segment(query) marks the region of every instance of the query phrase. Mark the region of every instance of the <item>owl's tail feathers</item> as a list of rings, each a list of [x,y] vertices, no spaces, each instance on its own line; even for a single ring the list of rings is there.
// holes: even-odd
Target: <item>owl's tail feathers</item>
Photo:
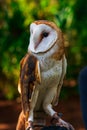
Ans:
[[[16,130],[25,130],[25,118],[23,112],[24,111],[22,111],[19,116],[16,128]]]

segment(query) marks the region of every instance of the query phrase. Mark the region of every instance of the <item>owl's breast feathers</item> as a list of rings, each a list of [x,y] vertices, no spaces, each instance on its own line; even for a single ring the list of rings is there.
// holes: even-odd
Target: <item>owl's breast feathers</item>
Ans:
[[[26,114],[29,112],[29,100],[31,97],[31,95],[35,85],[34,85],[36,81],[39,85],[41,82],[40,71],[39,66],[39,62],[36,57],[35,57],[32,55],[28,53],[24,56],[26,57],[23,57],[20,63],[20,79],[19,84],[21,91],[22,105],[22,107],[25,115]]]

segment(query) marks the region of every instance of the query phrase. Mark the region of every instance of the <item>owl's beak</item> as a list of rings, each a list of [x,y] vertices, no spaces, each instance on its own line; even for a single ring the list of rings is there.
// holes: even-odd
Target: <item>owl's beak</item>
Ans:
[[[39,42],[35,42],[34,49],[36,50],[39,44]]]
[[[34,49],[38,49],[37,48],[41,42],[42,41],[42,37],[38,37],[40,38],[38,40],[34,42]]]

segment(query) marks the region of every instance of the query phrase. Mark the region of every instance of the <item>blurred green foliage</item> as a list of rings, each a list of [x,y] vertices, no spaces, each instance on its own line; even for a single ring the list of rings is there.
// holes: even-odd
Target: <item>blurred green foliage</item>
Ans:
[[[27,48],[29,43],[29,26],[32,21],[42,19],[50,20],[55,22],[62,30],[64,34],[65,40],[66,53],[68,62],[67,79],[72,80],[72,79],[77,80],[78,75],[80,70],[83,66],[87,65],[86,57],[87,53],[87,28],[86,30],[87,24],[87,1],[85,0],[33,0],[1,0],[0,3],[0,92],[3,93],[4,97],[11,99],[15,98],[17,95],[17,85],[19,74],[19,63],[21,59],[25,54],[27,52]]]

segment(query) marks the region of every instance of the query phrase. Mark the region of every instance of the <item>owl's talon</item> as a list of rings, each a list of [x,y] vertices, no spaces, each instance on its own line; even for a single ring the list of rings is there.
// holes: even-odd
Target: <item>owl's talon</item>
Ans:
[[[63,113],[58,113],[58,116],[61,117],[63,116]]]
[[[52,118],[51,120],[51,124],[54,125],[59,122],[59,118],[61,118],[56,114],[58,113],[55,113]]]
[[[59,126],[68,128],[66,129],[68,130],[75,130],[72,125],[67,122],[66,122],[61,119],[62,120],[57,123],[56,122],[56,127],[58,125]]]
[[[34,123],[30,121],[26,123],[28,124],[27,125],[26,130],[34,130],[33,124]]]
[[[68,122],[69,130],[75,130],[73,126],[69,123]]]
[[[54,125],[58,126],[67,128],[67,130],[75,130],[72,125],[67,122],[64,121],[64,124],[59,122]]]
[[[72,125],[67,122],[66,122],[59,117],[61,116],[57,116],[60,114],[55,113],[53,116],[52,121],[51,119],[51,124],[54,125],[64,127],[68,128],[66,129],[68,130],[75,130]]]
[[[31,127],[27,127],[29,128],[26,128],[26,130],[35,130]]]

